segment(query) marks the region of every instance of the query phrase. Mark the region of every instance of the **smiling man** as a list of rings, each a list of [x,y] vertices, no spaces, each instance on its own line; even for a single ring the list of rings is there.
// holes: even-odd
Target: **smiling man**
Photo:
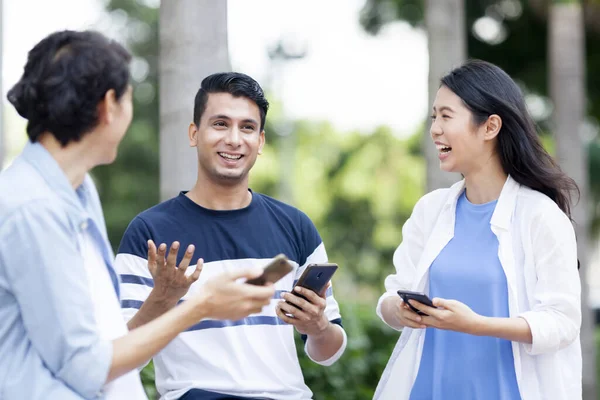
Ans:
[[[297,209],[249,189],[248,175],[265,143],[264,127],[268,103],[259,84],[247,75],[236,73],[218,73],[204,79],[195,99],[193,120],[188,129],[190,145],[198,150],[198,178],[193,188],[138,215],[131,223],[124,236],[116,260],[116,266],[122,281],[122,308],[130,330],[159,316],[193,293],[201,291],[204,280],[218,273],[254,266],[265,266],[276,254],[285,253],[294,265],[294,271],[276,283],[276,297],[259,313],[237,321],[205,320],[182,334],[154,358],[157,387],[164,399],[222,399],[241,398],[310,399],[313,395],[304,382],[297,356],[293,334],[294,327],[302,336],[308,356],[321,365],[331,365],[343,354],[347,342],[337,304],[330,288],[320,296],[312,293],[303,293],[307,300],[289,293],[308,264],[327,262],[327,255],[319,234],[310,219]],[[159,244],[159,252],[166,253],[169,244],[170,266],[180,263],[186,250],[204,266],[199,281],[187,277],[185,261],[176,267],[148,270],[146,257],[149,245],[154,251],[154,243]],[[298,305],[300,310],[284,301]]]

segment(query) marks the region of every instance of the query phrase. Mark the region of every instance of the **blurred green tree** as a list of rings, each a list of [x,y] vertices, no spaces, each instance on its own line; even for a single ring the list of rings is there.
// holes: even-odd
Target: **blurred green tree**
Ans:
[[[470,58],[478,58],[497,64],[520,83],[528,96],[534,116],[541,129],[545,132],[551,132],[551,122],[550,118],[553,106],[549,98],[548,71],[548,20],[550,0],[465,0],[466,8],[467,51]],[[600,0],[584,0],[585,36],[585,52],[587,101],[586,112],[589,125],[586,133],[593,133],[587,138],[591,141],[588,147],[589,156],[590,198],[592,218],[591,228],[594,235],[600,233],[600,138],[596,137],[600,116],[600,50]],[[359,20],[367,32],[376,34],[388,23],[399,20],[404,21],[416,27],[424,27],[425,0],[366,0]]]

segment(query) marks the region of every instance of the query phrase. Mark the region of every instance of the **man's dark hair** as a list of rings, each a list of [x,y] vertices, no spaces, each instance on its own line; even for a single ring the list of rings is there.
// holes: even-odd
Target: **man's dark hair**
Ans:
[[[228,93],[235,97],[244,97],[254,102],[259,108],[261,120],[260,125],[261,131],[264,129],[267,111],[268,111],[269,104],[260,85],[252,78],[245,74],[233,72],[227,72],[213,74],[203,79],[201,86],[195,97],[193,121],[198,127],[200,124],[201,117],[205,110],[209,93]]]
[[[97,105],[110,89],[114,90],[118,100],[126,92],[129,82],[129,62],[132,56],[123,46],[97,32],[91,31],[71,31],[67,30],[51,34],[38,43],[29,53],[22,77],[19,81],[8,93],[7,97],[21,116],[28,120],[27,133],[31,142],[37,142],[41,134],[46,131],[51,132],[64,147],[71,141],[78,141],[86,133],[92,130],[98,123]]]

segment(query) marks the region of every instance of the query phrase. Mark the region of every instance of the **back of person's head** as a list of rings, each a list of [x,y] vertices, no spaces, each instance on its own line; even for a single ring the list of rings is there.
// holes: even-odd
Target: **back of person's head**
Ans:
[[[202,115],[206,108],[209,94],[214,93],[228,93],[235,97],[244,97],[255,103],[259,109],[261,120],[260,125],[261,131],[264,129],[266,116],[269,106],[269,104],[259,83],[249,76],[241,73],[231,72],[226,72],[222,73],[216,73],[208,76],[202,80],[200,88],[195,97],[193,121],[199,127]]]
[[[495,113],[502,119],[502,126],[497,138],[497,153],[504,171],[519,183],[545,194],[553,200],[566,214],[570,216],[571,193],[578,190],[574,180],[563,173],[557,164],[544,148],[541,142],[534,122],[528,111],[521,90],[508,74],[499,67],[485,61],[473,60],[455,69],[441,79],[441,84],[449,89],[460,98],[472,114],[474,123],[479,126]]]
[[[120,99],[127,90],[129,83],[129,63],[131,56],[127,50],[118,43],[93,30],[80,32],[67,30],[51,34],[38,43],[29,53],[22,77],[19,81],[8,93],[8,99],[22,117],[28,120],[27,133],[31,142],[37,142],[42,133],[49,132],[64,146],[71,142],[80,140],[83,135],[95,128],[98,123],[98,115],[97,106],[109,90],[114,90],[116,98]]]

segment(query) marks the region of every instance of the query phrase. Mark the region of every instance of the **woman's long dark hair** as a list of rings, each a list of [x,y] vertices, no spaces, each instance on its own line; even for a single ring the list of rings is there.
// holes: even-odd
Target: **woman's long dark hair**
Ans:
[[[500,68],[488,62],[472,60],[455,69],[441,79],[441,85],[445,86],[462,99],[467,108],[472,112],[474,121],[478,125],[484,123],[490,115],[497,114],[502,120],[502,127],[498,136],[497,149],[504,171],[520,184],[540,192],[551,198],[565,214],[571,217],[571,195],[574,191],[579,195],[579,190],[574,180],[566,175],[543,147],[534,122],[528,111],[521,91],[515,82]]]

